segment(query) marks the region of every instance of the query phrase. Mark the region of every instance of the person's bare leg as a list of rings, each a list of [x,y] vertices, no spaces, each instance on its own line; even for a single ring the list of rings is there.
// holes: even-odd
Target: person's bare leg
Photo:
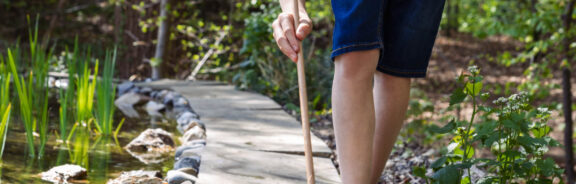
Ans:
[[[373,95],[373,78],[378,60],[379,52],[376,48],[375,50],[350,52],[336,57],[335,62],[335,69],[332,93],[333,118],[334,124],[336,143],[342,180],[343,184],[364,184],[369,183],[370,179],[372,159],[372,147],[375,121]]]
[[[399,132],[402,127],[406,112],[409,100],[410,86],[410,79],[408,78],[397,77],[379,72],[375,72],[374,97],[376,119],[373,150],[373,160],[371,176],[371,182],[369,183],[375,184],[381,175]]]

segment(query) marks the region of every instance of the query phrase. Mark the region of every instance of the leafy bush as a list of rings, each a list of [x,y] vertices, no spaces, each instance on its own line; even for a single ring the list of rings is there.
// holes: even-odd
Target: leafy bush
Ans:
[[[563,170],[559,168],[552,159],[543,157],[550,147],[559,146],[557,141],[548,136],[551,129],[547,124],[551,112],[545,107],[534,108],[530,104],[531,97],[525,92],[514,94],[506,98],[501,97],[494,101],[494,107],[489,106],[485,103],[489,97],[489,93],[481,93],[483,87],[482,78],[478,68],[474,66],[469,68],[469,73],[461,75],[458,79],[459,88],[454,91],[450,98],[450,105],[460,104],[468,99],[472,104],[472,113],[469,120],[460,120],[454,119],[444,127],[432,129],[438,133],[447,133],[453,136],[450,142],[442,152],[442,156],[430,166],[435,172],[431,175],[426,175],[426,168],[415,168],[413,173],[424,178],[429,182],[446,184],[461,183],[551,183],[554,178],[560,178]],[[474,178],[471,172],[472,166],[490,172],[485,178]],[[493,156],[478,158],[475,153],[482,149],[489,150]]]
[[[271,97],[283,105],[289,110],[299,112],[298,104],[297,75],[296,65],[281,53],[272,37],[272,29],[270,25],[277,16],[280,11],[280,6],[276,3],[261,4],[257,11],[253,12],[245,21],[243,44],[240,54],[246,58],[239,66],[238,70],[232,79],[236,86],[241,89],[257,91]],[[324,37],[326,32],[318,32],[310,35],[303,43],[306,66],[306,73],[310,110],[316,110],[318,115],[330,112],[330,101],[333,71],[332,62],[329,57],[329,49],[316,46],[320,42],[325,42],[320,39]],[[318,2],[314,2],[313,4],[309,4],[309,10],[316,24],[322,24],[329,21],[330,13],[326,14],[319,6]]]

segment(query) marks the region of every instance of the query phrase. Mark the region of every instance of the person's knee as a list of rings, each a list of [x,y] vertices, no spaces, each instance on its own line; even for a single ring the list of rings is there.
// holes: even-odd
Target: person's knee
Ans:
[[[374,76],[375,79],[374,79],[377,85],[380,83],[380,84],[385,83],[383,84],[388,84],[396,86],[401,85],[405,85],[409,86],[411,82],[411,79],[406,77],[400,77],[384,73],[380,72],[376,72]]]
[[[335,58],[335,77],[348,80],[366,80],[370,83],[374,74],[378,60],[379,53],[377,49],[372,50],[364,51],[356,51],[343,54]]]

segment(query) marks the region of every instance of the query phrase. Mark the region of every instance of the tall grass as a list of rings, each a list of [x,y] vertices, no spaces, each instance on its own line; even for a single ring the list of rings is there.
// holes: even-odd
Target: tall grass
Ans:
[[[75,92],[76,76],[76,68],[79,55],[78,38],[76,38],[74,45],[73,51],[71,57],[67,55],[65,58],[65,62],[67,65],[68,82],[66,90],[60,90],[60,104],[59,115],[60,117],[59,122],[59,126],[61,138],[63,142],[66,142],[68,136],[67,128],[69,127],[70,117],[74,112],[68,108],[73,105]],[[67,47],[66,49],[66,53],[69,54]]]
[[[115,98],[115,92],[116,88],[113,82],[114,70],[116,59],[116,49],[112,52],[107,52],[105,57],[102,76],[98,79],[97,90],[97,104],[96,117],[97,121],[96,126],[99,132],[104,135],[113,135],[113,120],[115,108],[114,102]]]
[[[17,46],[13,51],[10,47],[7,50],[9,69],[14,79],[20,110],[20,115],[23,119],[26,132],[26,138],[29,150],[29,155],[33,157],[36,155],[34,139],[34,133],[38,131],[40,142],[37,155],[42,158],[47,140],[48,124],[48,82],[47,77],[48,75],[49,59],[52,55],[52,50],[46,52],[38,42],[38,24],[36,21],[36,26],[31,30],[29,35],[30,39],[30,48],[28,53],[22,53]],[[18,69],[24,69],[30,67],[30,71],[23,75],[20,74]],[[28,54],[26,58],[22,57],[23,54]]]
[[[23,121],[24,121],[24,125],[26,133],[26,140],[28,144],[29,153],[30,157],[35,155],[35,150],[33,132],[34,128],[33,126],[35,121],[33,117],[32,118],[31,96],[30,86],[32,81],[30,81],[30,85],[26,85],[26,81],[25,81],[24,77],[20,76],[16,68],[15,61],[12,50],[9,47],[7,51],[8,57],[8,63],[13,76],[14,76],[14,82],[18,96],[20,111],[20,115]]]
[[[48,92],[49,94],[48,82],[49,60],[52,56],[53,49],[49,49],[47,53],[39,42],[38,37],[38,22],[39,16],[37,16],[33,31],[29,31],[30,45],[30,62],[32,70],[28,79],[33,85],[31,89],[32,91],[31,97],[34,113],[36,115],[34,123],[35,132],[38,130],[40,141],[38,156],[42,157],[44,155],[45,147],[47,141],[48,125]]]
[[[79,77],[77,82],[76,95],[76,119],[77,123],[87,123],[87,125],[90,125],[89,120],[93,118],[94,96],[97,82],[95,80],[91,80],[90,77],[89,62],[84,62],[86,63],[82,63],[82,70],[80,70]],[[94,76],[97,76],[98,72],[98,62],[97,60],[94,70]]]
[[[3,154],[5,143],[8,125],[10,120],[11,107],[10,100],[10,83],[11,75],[5,65],[4,60],[2,55],[0,53],[0,160]]]

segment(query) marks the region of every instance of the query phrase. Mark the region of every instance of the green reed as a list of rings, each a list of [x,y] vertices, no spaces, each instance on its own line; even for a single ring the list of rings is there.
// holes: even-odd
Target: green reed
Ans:
[[[90,140],[90,125],[93,118],[84,123],[76,124],[75,125],[71,133],[74,133],[74,139],[72,143],[72,149],[69,149],[70,161],[71,163],[79,165],[85,168],[89,168],[89,162]]]
[[[102,76],[98,79],[97,88],[97,104],[96,115],[97,123],[95,124],[97,129],[100,134],[105,135],[111,135],[114,133],[112,129],[113,127],[113,120],[115,108],[114,102],[115,98],[115,92],[116,88],[113,82],[114,70],[116,59],[116,49],[112,52],[106,52],[104,63]]]
[[[77,92],[76,97],[76,123],[88,123],[89,126],[89,120],[93,118],[94,96],[97,82],[95,80],[91,80],[90,77],[89,63],[82,63],[82,69],[77,82],[76,91]],[[97,60],[95,65],[93,75],[97,77],[98,71],[98,62]]]
[[[60,102],[59,117],[60,115],[59,122],[60,136],[63,142],[66,142],[68,135],[67,129],[69,125],[70,117],[75,111],[69,109],[71,105],[73,105],[76,86],[75,88],[75,82],[77,79],[76,75],[77,61],[79,61],[80,55],[78,44],[78,40],[76,37],[75,41],[73,51],[70,57],[69,55],[68,48],[66,48],[65,62],[67,66],[68,81],[66,90],[60,90]]]
[[[10,83],[11,75],[5,65],[4,60],[2,55],[0,53],[0,160],[2,157],[6,138],[7,130],[10,119],[11,108],[10,99],[9,94],[10,96]]]
[[[16,88],[20,110],[20,115],[23,119],[26,132],[26,138],[29,150],[29,155],[34,157],[37,153],[39,157],[43,157],[45,146],[47,141],[48,123],[48,76],[49,60],[52,56],[52,48],[47,52],[38,42],[38,22],[34,28],[30,28],[30,32],[29,36],[30,40],[30,44],[29,52],[25,53],[20,51],[18,47],[13,49],[9,48],[7,50],[9,68],[14,79],[14,84]],[[39,145],[38,152],[35,151],[34,134],[36,131],[39,135]],[[25,74],[20,74],[19,69],[27,71]]]
[[[9,47],[7,51],[8,57],[8,63],[10,67],[12,74],[14,77],[14,83],[18,97],[20,109],[20,116],[24,122],[24,126],[26,131],[26,139],[28,146],[30,156],[34,156],[35,154],[33,131],[34,129],[33,125],[35,120],[32,116],[31,97],[30,85],[26,85],[26,81],[25,81],[24,77],[20,76],[16,68],[15,61],[12,50]]]

